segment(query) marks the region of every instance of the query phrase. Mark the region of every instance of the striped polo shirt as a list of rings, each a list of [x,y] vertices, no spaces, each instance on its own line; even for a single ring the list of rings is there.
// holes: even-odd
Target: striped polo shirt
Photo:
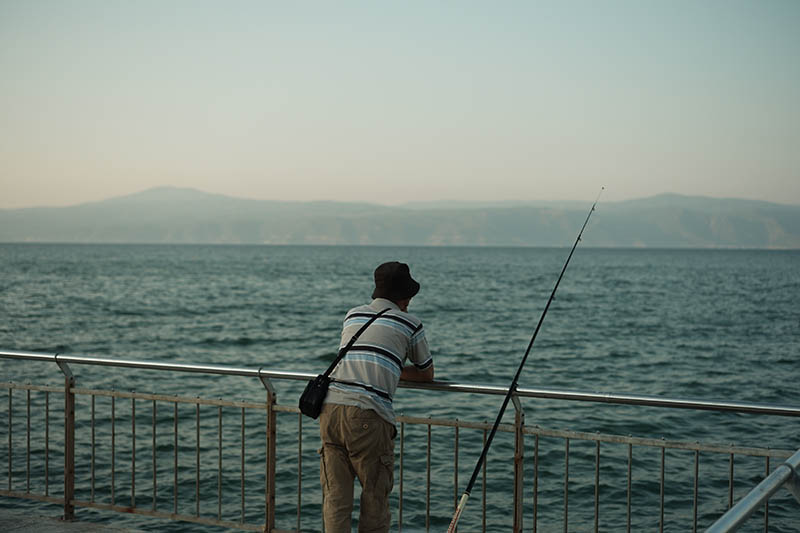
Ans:
[[[377,319],[364,331],[331,374],[332,380],[325,403],[331,403],[357,406],[363,409],[372,409],[390,423],[395,424],[395,417],[392,402],[404,364],[407,359],[422,371],[433,364],[422,323],[418,318],[401,310],[393,301],[377,297],[371,304],[352,308],[346,315],[343,326],[340,348],[346,346],[354,334],[372,317],[385,308],[391,309]]]

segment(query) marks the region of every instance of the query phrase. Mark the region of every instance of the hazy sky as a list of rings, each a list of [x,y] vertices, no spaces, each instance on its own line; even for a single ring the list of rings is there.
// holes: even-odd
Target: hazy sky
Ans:
[[[325,2],[0,0],[0,207],[75,204],[167,185],[260,199],[365,201],[392,204],[418,200],[593,200],[602,184],[608,201],[668,192],[800,203],[800,0],[532,1],[519,2],[415,1]]]

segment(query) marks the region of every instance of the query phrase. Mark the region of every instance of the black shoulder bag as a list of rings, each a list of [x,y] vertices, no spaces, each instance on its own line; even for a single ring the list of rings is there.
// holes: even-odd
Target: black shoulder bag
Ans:
[[[370,318],[370,320],[362,326],[350,340],[346,346],[341,349],[335,359],[324,373],[309,381],[299,400],[299,409],[305,415],[314,419],[318,418],[331,381],[329,376],[336,366],[351,348],[360,335],[378,318],[391,309],[387,308]]]

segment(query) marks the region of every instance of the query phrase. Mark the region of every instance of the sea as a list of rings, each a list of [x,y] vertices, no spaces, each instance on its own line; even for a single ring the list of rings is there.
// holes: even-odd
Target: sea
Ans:
[[[373,268],[386,260],[407,262],[422,288],[408,309],[423,320],[438,381],[507,386],[512,380],[570,250],[564,248],[186,245],[0,244],[0,349],[146,361],[189,363],[321,373],[337,352],[342,318],[348,309],[370,301]],[[708,249],[607,249],[577,247],[522,371],[518,386],[800,406],[800,251]],[[796,450],[800,447],[800,419],[787,417],[524,399],[526,424],[546,428],[701,443]],[[201,418],[203,472],[200,514],[258,521],[263,514],[263,413],[247,413],[243,439],[239,409],[203,406]],[[454,429],[432,427],[431,492],[427,496],[427,426],[405,426],[403,531],[444,531],[482,449],[482,431],[459,431],[458,484],[454,482]],[[116,499],[148,508],[155,492],[155,505],[168,513],[172,508],[172,405],[160,405],[154,416],[150,401],[116,402]],[[317,423],[290,413],[279,414],[277,525],[282,529],[321,530]],[[80,387],[195,397],[264,401],[262,384],[247,378],[70,365]],[[503,397],[398,389],[394,410],[406,416],[492,422]],[[537,531],[563,531],[565,440],[541,437]],[[26,405],[24,391],[16,391],[12,399],[0,401],[0,482],[25,491]],[[660,530],[660,449],[635,447],[633,463],[632,531]],[[594,531],[594,443],[574,442],[569,450],[568,531]],[[694,451],[667,450],[664,531],[692,530]],[[499,434],[487,459],[487,531],[510,530],[512,435]],[[627,446],[603,444],[599,530],[625,531]],[[700,453],[698,523],[705,529],[727,508],[729,456]],[[195,407],[180,404],[179,512],[195,512]],[[97,397],[96,501],[110,502],[109,397]],[[219,531],[212,527],[78,508],[78,517],[155,531]],[[0,360],[0,381],[64,385],[55,364]],[[33,392],[31,476],[35,491],[43,484],[44,393]],[[88,396],[79,398],[78,497],[89,500],[90,476]],[[783,489],[770,502],[769,532],[800,531],[800,505]],[[61,399],[50,397],[50,491],[59,494]],[[764,459],[736,458],[735,500],[747,493],[764,476]],[[480,531],[483,482],[479,480],[461,522],[461,531]],[[532,530],[533,436],[527,438],[525,530]],[[276,381],[278,404],[295,406],[303,383]],[[1,508],[59,510],[40,502],[0,497]],[[241,510],[240,479],[242,441],[248,499]],[[157,438],[157,491],[153,491],[151,443]],[[392,527],[396,530],[399,468],[396,464]],[[752,520],[742,531],[763,531],[763,513]],[[219,452],[217,423],[224,413],[224,452]],[[142,450],[133,467],[129,458],[133,445]],[[131,476],[136,475],[136,494],[130,492]],[[299,518],[297,487],[302,486]],[[503,420],[513,421],[513,407]]]

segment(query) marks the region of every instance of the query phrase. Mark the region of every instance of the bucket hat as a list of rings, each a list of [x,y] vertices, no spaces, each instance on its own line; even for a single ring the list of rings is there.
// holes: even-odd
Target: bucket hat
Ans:
[[[395,302],[416,296],[420,288],[420,284],[411,277],[409,266],[404,263],[393,261],[384,263],[378,266],[374,272],[375,288],[372,295],[373,298],[384,298]]]

